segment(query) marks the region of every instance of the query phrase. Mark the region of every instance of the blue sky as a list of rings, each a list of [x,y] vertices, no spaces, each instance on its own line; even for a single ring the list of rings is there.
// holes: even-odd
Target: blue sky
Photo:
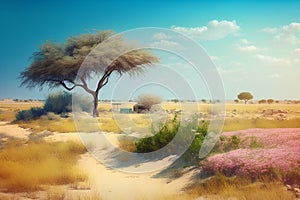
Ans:
[[[60,42],[72,35],[77,35],[91,31],[95,29],[100,30],[111,29],[120,32],[135,28],[150,27],[168,28],[189,36],[203,47],[211,57],[223,79],[227,99],[235,99],[237,94],[242,91],[249,91],[253,93],[255,99],[267,98],[282,99],[300,99],[299,81],[300,75],[300,1],[163,1],[71,1],[8,1],[0,1],[0,53],[0,98],[21,98],[25,99],[32,98],[43,99],[50,91],[46,89],[41,91],[35,89],[30,91],[23,87],[19,87],[20,82],[17,78],[20,72],[30,64],[29,58],[45,40]],[[102,92],[102,99],[109,98],[109,93],[113,83]],[[161,38],[160,42],[167,45],[174,40]],[[209,98],[204,94],[202,98]]]

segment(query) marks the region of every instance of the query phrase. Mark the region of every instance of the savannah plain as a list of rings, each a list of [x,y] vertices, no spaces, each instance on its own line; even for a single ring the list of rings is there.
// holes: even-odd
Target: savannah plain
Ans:
[[[126,173],[107,167],[93,157],[82,143],[76,129],[72,112],[64,116],[48,113],[36,119],[15,121],[18,112],[35,107],[43,107],[44,101],[36,101],[18,102],[11,100],[1,100],[0,108],[0,199],[147,199],[263,199],[270,200],[289,199],[293,200],[299,198],[300,174],[299,170],[300,124],[300,104],[294,101],[284,101],[259,104],[255,102],[246,104],[242,103],[226,102],[225,121],[220,140],[209,155],[204,159],[182,165],[173,165],[161,171],[142,174]],[[94,132],[99,126],[109,141],[126,151],[137,152],[136,140],[127,139],[113,117],[111,103],[100,102],[98,108],[99,114],[97,127],[87,126],[86,132]],[[180,116],[180,106],[185,106],[198,104],[197,114],[199,122],[208,122],[215,115],[211,110],[212,104],[204,102],[164,102],[160,105],[167,116],[167,121],[173,119],[176,113]],[[126,114],[136,123],[137,127],[150,128],[152,123],[147,114]],[[132,107],[134,102],[126,102],[120,107]],[[139,130],[131,130],[136,134]]]

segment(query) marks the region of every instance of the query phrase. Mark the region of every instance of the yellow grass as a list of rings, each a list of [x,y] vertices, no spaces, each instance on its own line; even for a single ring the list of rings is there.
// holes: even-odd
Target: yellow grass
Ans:
[[[291,119],[287,120],[273,120],[260,118],[256,119],[251,119],[235,118],[231,118],[229,119],[225,119],[225,123],[223,128],[223,132],[227,132],[230,131],[247,129],[252,128],[300,128],[300,118]]]
[[[4,101],[0,101],[0,121],[13,121],[15,118],[15,116],[19,111],[24,110],[30,109],[32,107],[41,107],[43,106],[43,102],[22,102]]]
[[[253,128],[291,128],[300,127],[300,104],[226,104],[226,119],[223,131],[229,131]],[[134,130],[131,131],[142,131],[146,128],[151,127],[151,119],[145,114],[122,114],[123,116],[116,121],[113,117],[113,113],[109,112],[112,108],[111,103],[99,103],[99,110],[101,110],[97,123],[90,123],[89,121],[83,120],[77,121],[77,127],[82,130],[77,130],[73,118],[63,119],[58,116],[57,118],[50,120],[45,117],[27,122],[17,122],[21,127],[30,128],[35,132],[46,130],[57,132],[73,132],[80,131],[89,132],[100,131],[120,133],[122,128],[129,126]],[[6,103],[0,102],[0,120],[13,120],[15,113],[19,110],[29,109],[30,107],[37,106],[42,106],[42,102],[36,102],[26,103],[22,102],[16,103]],[[212,104],[190,103],[179,103],[165,102],[161,106],[167,110],[179,110],[183,108],[187,109],[191,109],[196,106],[198,106],[198,112],[210,114]],[[287,115],[288,119],[283,120],[269,119],[261,117],[262,111],[268,109],[287,111]],[[132,107],[135,103],[126,103],[118,107]],[[232,116],[233,111],[237,115]]]
[[[234,110],[232,109],[236,109],[238,111],[246,111],[250,112],[259,111],[270,109],[281,110],[287,110],[291,111],[298,112],[300,111],[300,104],[285,104],[281,103],[283,104],[226,104],[226,111],[228,112]]]
[[[86,176],[77,168],[76,164],[78,155],[87,152],[82,144],[74,142],[48,142],[50,143],[41,142],[39,143],[30,143],[26,145],[11,145],[0,151],[0,188],[10,192],[31,191],[41,189],[41,185],[60,184],[66,184],[85,180]]]
[[[45,118],[41,118],[36,120],[31,120],[27,122],[23,121],[17,122],[20,127],[24,128],[28,128],[32,129],[33,132],[38,132],[46,130],[54,132],[59,132],[63,133],[68,132],[76,132],[76,128],[73,119],[69,118],[67,119],[59,118],[54,120],[50,120]]]
[[[294,194],[286,190],[286,188],[283,184],[279,182],[265,181],[261,181],[253,183],[249,180],[243,178],[231,177],[233,178],[228,178],[223,175],[218,174],[210,179],[205,181],[204,183],[199,183],[193,186],[189,190],[189,194],[193,195],[205,197],[209,199],[215,200],[228,199],[235,199],[256,200],[260,199],[269,200],[283,200],[281,199],[290,200],[294,200],[295,198]]]

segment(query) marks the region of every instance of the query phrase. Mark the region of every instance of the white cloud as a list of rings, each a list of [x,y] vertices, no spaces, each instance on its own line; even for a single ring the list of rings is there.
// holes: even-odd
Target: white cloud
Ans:
[[[157,33],[153,35],[153,39],[162,40],[171,39],[171,36],[168,35],[164,33]]]
[[[294,49],[293,53],[296,55],[300,55],[300,48],[295,48],[297,49]]]
[[[210,40],[216,40],[221,39],[233,34],[237,33],[240,29],[235,20],[233,21],[222,20],[222,21],[213,20],[209,22],[207,26],[195,27],[191,28],[176,26],[172,26],[171,29],[191,37],[197,40],[203,40],[201,41]]]
[[[160,41],[152,43],[150,46],[158,48],[166,49],[170,50],[171,49],[176,49],[180,47],[180,46],[177,42],[166,40],[160,40]]]
[[[274,37],[275,41],[285,44],[293,44],[291,45],[299,44],[300,42],[300,40],[294,35],[292,34],[283,33],[279,34]]]
[[[300,23],[294,22],[292,23],[291,23],[288,25],[282,27],[282,30],[286,32],[295,33],[300,32]]]
[[[239,51],[244,52],[255,52],[260,50],[260,49],[253,45],[244,46],[236,45],[236,49]]]
[[[281,27],[279,28],[268,28],[262,29],[262,31],[273,34],[275,34],[274,39],[276,41],[282,44],[288,44],[295,45],[300,44],[300,40],[298,37],[298,36],[300,33],[300,23],[294,22],[293,22],[289,24]]]
[[[257,60],[263,63],[264,64],[274,66],[287,66],[291,64],[291,60],[289,59],[281,58],[277,58],[270,56],[259,54],[257,55],[256,56]]]
[[[250,44],[252,43],[248,40],[246,39],[242,39],[239,41],[243,44]]]
[[[240,44],[235,44],[234,46],[237,51],[242,52],[250,53],[251,52],[257,52],[262,50],[266,50],[265,49],[259,48],[253,44],[249,40],[245,39],[240,39]]]
[[[274,34],[278,32],[278,28],[265,28],[263,29],[262,30],[262,31],[267,33]]]

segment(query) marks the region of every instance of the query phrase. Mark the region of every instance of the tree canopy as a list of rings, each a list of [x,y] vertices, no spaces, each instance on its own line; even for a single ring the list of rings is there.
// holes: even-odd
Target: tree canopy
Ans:
[[[239,100],[243,100],[245,103],[246,104],[249,100],[253,99],[253,95],[251,93],[247,92],[242,92],[237,96]]]
[[[83,89],[94,97],[94,116],[98,116],[99,114],[97,110],[98,100],[98,94],[100,89],[107,84],[109,76],[114,72],[118,72],[120,75],[127,72],[131,74],[138,74],[144,71],[145,67],[153,64],[159,61],[157,57],[152,54],[148,51],[141,49],[135,48],[130,44],[125,42],[122,36],[115,36],[113,31],[108,30],[106,31],[99,31],[94,34],[90,33],[77,36],[78,37],[73,36],[67,39],[65,43],[53,43],[48,41],[41,45],[38,52],[33,53],[31,64],[19,75],[22,81],[21,85],[25,85],[29,88],[49,86],[51,88],[61,86],[68,90],[72,90],[76,87],[82,87]],[[100,77],[95,91],[89,88],[87,82],[94,74]]]

